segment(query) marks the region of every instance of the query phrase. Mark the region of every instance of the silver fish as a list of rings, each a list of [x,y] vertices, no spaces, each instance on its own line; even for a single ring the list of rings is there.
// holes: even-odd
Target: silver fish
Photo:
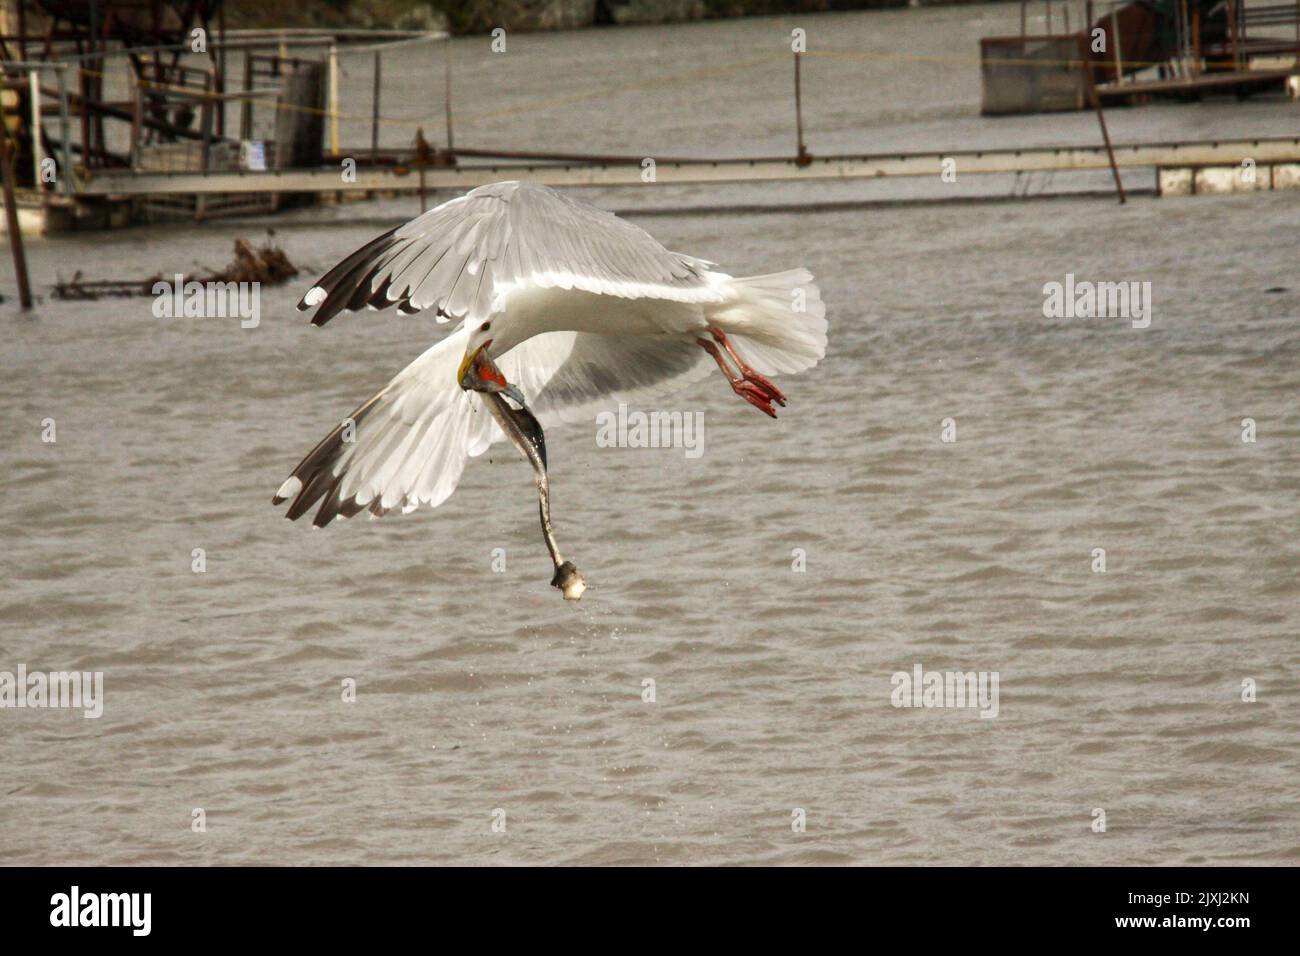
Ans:
[[[508,391],[478,391],[480,397],[509,440],[532,466],[539,499],[539,513],[543,535],[555,568],[551,584],[562,591],[565,600],[579,600],[587,586],[584,578],[573,563],[562,558],[554,535],[550,515],[547,461],[544,434],[539,422],[525,406],[516,409],[507,402],[503,395],[519,396],[512,386]]]

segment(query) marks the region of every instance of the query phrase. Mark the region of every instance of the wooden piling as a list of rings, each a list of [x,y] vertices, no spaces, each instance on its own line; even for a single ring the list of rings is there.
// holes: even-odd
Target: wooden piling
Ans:
[[[21,232],[16,201],[14,163],[18,145],[10,138],[4,123],[0,121],[0,183],[3,191],[9,242],[11,246],[21,308],[30,309],[33,305],[23,239]]]
[[[1200,14],[1199,8],[1193,8],[1192,15],[1191,33],[1192,37],[1192,72],[1194,77],[1199,77],[1201,73],[1202,56]]]
[[[1085,85],[1091,102],[1095,110],[1116,188],[1118,200],[1121,205],[1127,202],[1108,132],[1101,103],[1097,94],[1086,42],[1086,34],[1080,33],[1078,37],[1077,45],[1080,58],[1080,66],[1084,73]]]

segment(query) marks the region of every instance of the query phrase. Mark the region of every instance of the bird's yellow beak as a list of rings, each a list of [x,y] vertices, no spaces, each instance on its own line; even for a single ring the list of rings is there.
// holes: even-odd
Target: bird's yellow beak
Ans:
[[[467,350],[459,366],[456,379],[457,384],[461,384],[464,380],[468,371],[471,367],[478,354],[482,347],[471,353]]]
[[[488,340],[471,352],[466,352],[458,369],[457,382],[462,388],[475,388],[492,382],[503,390],[509,385],[504,377],[485,350],[492,344],[492,340]],[[474,383],[467,384],[467,379],[473,377]]]

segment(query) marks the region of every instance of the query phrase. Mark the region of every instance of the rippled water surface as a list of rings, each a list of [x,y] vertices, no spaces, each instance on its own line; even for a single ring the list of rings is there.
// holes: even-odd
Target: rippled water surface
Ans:
[[[792,401],[775,423],[742,402],[716,376],[664,404],[705,415],[705,450],[598,448],[595,424],[548,433],[559,537],[593,584],[578,607],[552,591],[527,468],[506,448],[471,463],[457,493],[439,510],[315,530],[283,520],[268,499],[295,462],[325,431],[440,334],[426,319],[347,315],[316,331],[291,307],[310,279],[263,291],[261,326],[243,331],[234,319],[157,320],[145,299],[44,303],[21,315],[4,287],[1,669],[104,671],[106,706],[98,721],[68,711],[0,710],[0,859],[7,863],[1296,863],[1300,451],[1300,193],[1162,200],[1073,199],[732,215],[635,216],[636,206],[709,200],[703,189],[654,195],[596,194],[666,242],[743,274],[807,264],[818,276],[832,323],[829,356],[815,371],[781,381]],[[788,31],[794,20],[751,21],[515,38],[504,59],[458,40],[458,141],[639,151],[647,138],[686,153],[766,152],[788,146],[787,75],[720,68]],[[809,63],[810,135],[827,149],[1093,140],[1090,116],[979,120],[975,67],[938,56],[973,56],[980,33],[1014,31],[1016,6],[804,18],[814,45],[917,53],[895,65],[831,56]],[[222,266],[233,240],[262,226],[223,223],[32,241],[28,250],[39,291],[79,267],[97,278]],[[1113,111],[1120,140],[1293,132],[1298,106],[1277,100]],[[404,200],[301,212],[272,222],[289,256],[314,275],[413,208]],[[1153,323],[1043,318],[1043,286],[1066,277],[1151,282]],[[891,674],[923,668],[1000,673],[1000,713],[891,707]],[[633,81],[713,65],[716,77],[624,91]],[[819,192],[767,185],[744,199],[798,202]],[[420,109],[394,79],[392,111]],[[41,443],[42,419],[56,419],[57,443]],[[491,549],[505,548],[506,572],[491,572]],[[1255,419],[1258,441],[1242,442],[1242,418]],[[192,549],[205,549],[207,572],[191,572]],[[1106,573],[1092,573],[1093,548],[1106,549]],[[357,681],[356,703],[341,702],[343,679]],[[1106,810],[1107,833],[1091,832],[1095,808]],[[807,572],[792,572],[793,549],[806,551]],[[620,90],[593,100],[592,79]],[[199,806],[208,832],[190,831]]]

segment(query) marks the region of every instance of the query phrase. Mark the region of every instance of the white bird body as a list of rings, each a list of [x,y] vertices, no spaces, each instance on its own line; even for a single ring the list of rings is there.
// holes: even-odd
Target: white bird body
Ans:
[[[503,355],[516,345],[535,335],[555,331],[567,331],[603,334],[616,327],[619,335],[653,335],[701,333],[707,328],[706,307],[701,304],[651,298],[622,298],[570,289],[521,286],[508,291],[501,302],[502,309],[490,316],[495,350]],[[722,274],[707,273],[712,278]]]
[[[376,517],[396,507],[409,512],[421,504],[438,505],[452,493],[467,461],[504,436],[476,392],[462,389],[458,372],[482,348],[523,396],[541,424],[580,420],[619,402],[631,404],[660,397],[708,374],[714,356],[738,393],[761,391],[734,378],[708,337],[714,336],[770,398],[781,394],[761,376],[803,371],[825,356],[826,314],[812,275],[804,269],[738,279],[699,259],[670,252],[643,231],[613,215],[531,183],[499,183],[473,190],[372,241],[326,274],[298,306],[320,306],[312,323],[323,324],[343,309],[398,307],[408,313],[431,311],[440,322],[460,320],[456,330],[416,359],[308,454],[277,492],[275,503],[294,497],[287,516],[296,519],[319,501],[315,525],[367,509]]]

